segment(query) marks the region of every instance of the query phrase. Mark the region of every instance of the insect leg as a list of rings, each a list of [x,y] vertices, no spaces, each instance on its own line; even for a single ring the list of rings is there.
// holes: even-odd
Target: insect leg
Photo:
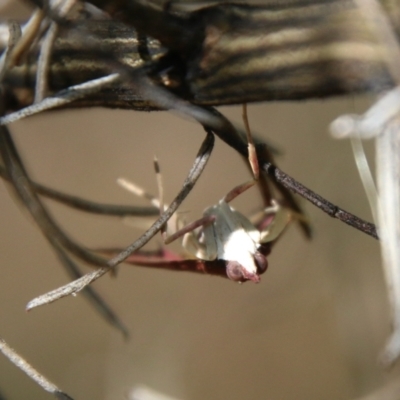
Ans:
[[[193,232],[196,228],[203,226],[203,227],[213,223],[215,221],[215,217],[213,216],[207,216],[199,219],[191,223],[190,223],[165,239],[165,244],[167,244],[171,243],[181,237],[187,233]]]
[[[286,227],[292,219],[292,212],[287,208],[282,206],[276,201],[272,199],[272,206],[265,209],[264,212],[265,217],[263,218],[268,218],[268,216],[272,216],[272,219],[265,228],[260,231],[261,236],[260,241],[261,243],[265,243],[273,241],[284,231]]]
[[[222,200],[228,203],[238,196],[239,195],[250,188],[255,185],[257,181],[254,179],[239,185],[233,188]]]

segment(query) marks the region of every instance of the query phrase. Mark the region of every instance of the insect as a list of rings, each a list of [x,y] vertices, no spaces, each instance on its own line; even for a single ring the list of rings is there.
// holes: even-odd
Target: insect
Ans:
[[[258,282],[260,273],[264,273],[268,266],[266,249],[263,244],[273,241],[283,231],[290,219],[290,213],[279,205],[276,201],[272,200],[272,206],[264,210],[265,217],[272,216],[268,224],[260,231],[249,219],[229,205],[233,199],[256,184],[259,178],[260,172],[256,150],[250,128],[247,112],[247,105],[243,103],[243,111],[242,115],[246,133],[248,146],[248,160],[255,179],[234,188],[215,205],[207,208],[203,214],[203,218],[183,228],[164,242],[169,243],[178,237],[184,235],[182,244],[184,248],[199,259],[211,261],[217,259],[226,261],[226,275],[232,280],[241,282],[247,280]]]
[[[179,229],[182,224],[182,219],[177,215],[175,223],[177,231],[171,234],[167,233],[171,225],[166,228],[163,236],[165,244],[169,244],[182,237],[182,247],[192,256],[205,261],[222,260],[226,262],[226,274],[229,279],[240,282],[248,280],[259,283],[261,274],[265,272],[268,266],[267,256],[270,248],[264,244],[274,241],[283,231],[290,221],[292,216],[292,211],[280,205],[277,201],[273,200],[271,206],[262,211],[263,222],[260,229],[244,215],[228,204],[242,193],[256,184],[257,180],[253,179],[234,188],[216,204],[205,209],[203,217]],[[164,207],[159,200],[128,180],[121,178],[117,182],[126,189],[138,196],[145,197],[155,206],[164,209]],[[161,178],[157,177],[160,193]],[[157,163],[156,174],[160,169]]]
[[[218,259],[226,261],[226,275],[232,280],[241,282],[248,280],[259,282],[261,273],[265,272],[268,266],[267,254],[270,250],[263,245],[276,239],[289,223],[291,215],[288,209],[281,206],[274,200],[271,207],[266,208],[263,212],[264,216],[270,220],[265,229],[260,230],[244,215],[230,206],[229,202],[254,185],[257,182],[253,180],[236,187],[220,200],[217,204],[205,209],[202,218],[188,225],[166,239],[165,243],[167,244],[183,236],[182,246],[192,255],[202,260],[210,261]]]
[[[256,150],[250,128],[247,112],[247,105],[243,103],[243,120],[247,137],[248,151],[248,161],[253,173],[254,179],[235,187],[229,192],[216,204],[205,209],[203,217],[179,229],[179,217],[176,217],[176,226],[178,230],[167,237],[167,226],[162,233],[166,245],[183,236],[182,246],[192,256],[205,261],[222,260],[226,262],[226,275],[232,280],[240,282],[248,280],[259,282],[261,273],[265,272],[268,266],[268,262],[266,257],[269,252],[263,245],[276,239],[282,232],[290,221],[291,213],[288,209],[281,207],[277,201],[272,200],[272,205],[263,211],[264,220],[268,220],[264,227],[260,230],[246,217],[229,205],[231,201],[257,183],[260,172]],[[125,179],[119,179],[118,183],[136,195],[147,198],[152,204],[161,210],[165,209],[162,200],[163,188],[160,167],[155,157],[154,168],[156,173],[159,195],[159,200]]]

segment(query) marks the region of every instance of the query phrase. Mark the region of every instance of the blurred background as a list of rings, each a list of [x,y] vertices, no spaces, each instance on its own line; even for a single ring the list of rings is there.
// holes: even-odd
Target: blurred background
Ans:
[[[378,242],[338,221],[300,200],[312,224],[315,237],[308,242],[294,223],[282,236],[269,258],[269,267],[260,284],[247,283],[240,285],[221,278],[121,265],[117,277],[105,276],[93,285],[109,302],[130,329],[131,337],[126,341],[102,320],[81,295],[65,298],[51,305],[25,313],[25,305],[33,298],[68,282],[67,276],[43,237],[10,196],[5,186],[1,184],[0,266],[0,335],[40,371],[75,399],[132,399],[135,388],[146,387],[172,398],[181,400],[306,399],[336,400],[358,398],[396,379],[400,372],[399,365],[386,372],[376,362],[390,331],[389,312],[382,274]],[[202,128],[173,114],[93,109],[55,112],[30,118],[9,126],[26,165],[36,181],[66,192],[101,202],[125,204],[147,204],[116,185],[116,178],[124,176],[153,193],[157,193],[152,161],[157,154],[163,173],[166,201],[172,200],[180,188],[204,137]],[[370,100],[358,97],[297,103],[250,105],[249,116],[252,129],[281,150],[277,163],[283,170],[335,204],[370,221],[369,209],[354,163],[349,142],[334,141],[328,134],[329,122],[344,112],[363,112]],[[250,175],[241,157],[218,140],[214,152],[202,177],[182,207],[190,221],[199,218],[204,208],[214,204],[236,185],[249,179]],[[125,246],[137,239],[141,231],[117,219],[88,215],[48,202],[48,206],[68,233],[88,247]],[[46,399],[51,398],[1,355],[0,360],[0,390],[6,399]],[[247,215],[258,209],[262,202],[255,188],[236,199],[233,206]],[[1,9],[3,18],[28,16],[21,4],[14,2]],[[242,125],[240,106],[220,109],[232,121]],[[373,143],[366,143],[368,154],[373,158]],[[160,244],[158,236],[152,246]]]

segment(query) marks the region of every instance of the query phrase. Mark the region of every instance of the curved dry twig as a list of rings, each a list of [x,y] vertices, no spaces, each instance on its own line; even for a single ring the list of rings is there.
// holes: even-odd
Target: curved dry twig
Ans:
[[[65,249],[70,250],[75,248],[75,253],[82,254],[89,257],[92,260],[101,262],[105,264],[105,259],[83,248],[67,237],[63,231],[56,224],[38,197],[34,189],[30,183],[31,181],[20,159],[9,132],[6,127],[0,126],[0,152],[4,165],[5,173],[13,188],[19,200],[23,203],[46,238],[53,248],[69,274],[75,277],[80,276],[79,268],[70,257],[66,254]],[[105,317],[107,322],[116,327],[122,332],[124,336],[127,336],[127,329],[117,316],[98,294],[92,290],[86,294],[96,306],[96,308],[102,310],[101,314]]]
[[[58,24],[52,20],[44,36],[38,59],[36,75],[36,80],[34,102],[35,104],[43,100],[47,93],[48,89],[48,83],[47,79],[50,65],[50,59],[52,50],[58,31]],[[64,0],[59,6],[57,12],[60,18],[64,18],[77,1],[75,0]]]
[[[124,338],[128,339],[130,335],[127,327],[118,316],[96,290],[88,285],[82,292],[87,300],[104,319],[108,323],[122,333]],[[66,253],[63,249],[59,249],[54,246],[53,247],[62,265],[72,280],[78,279],[84,276],[79,267]]]
[[[40,386],[43,389],[53,395],[60,400],[73,400],[71,397],[61,390],[54,384],[41,374],[34,368],[12,348],[4,341],[4,339],[0,338],[0,351],[17,367],[21,370]]]
[[[260,169],[276,182],[292,192],[301,196],[325,213],[378,240],[378,237],[375,225],[360,218],[344,210],[330,202],[310,189],[303,185],[271,163],[270,160],[266,159],[264,154],[258,151],[257,154],[259,159]],[[217,111],[213,109],[214,113],[219,113],[224,120],[223,128],[214,132],[226,143],[237,151],[241,156],[247,157],[247,146],[245,142],[231,133],[234,128],[230,122]]]
[[[13,113],[0,117],[0,125],[6,125],[18,121],[22,119],[42,112],[48,110],[61,107],[81,98],[97,92],[101,89],[110,85],[120,80],[120,75],[116,73],[94,79],[87,82],[70,87],[40,101]]]
[[[78,244],[67,235],[56,223],[48,211],[40,201],[35,191],[30,184],[30,180],[19,156],[9,132],[4,126],[0,126],[0,151],[7,174],[18,197],[22,202],[31,214],[47,239],[58,247],[64,248],[87,263],[98,266],[102,266],[106,265],[106,260]]]
[[[243,156],[247,158],[248,154],[247,143],[231,123],[231,122],[215,109],[196,106],[155,85],[149,78],[145,77],[136,83],[144,94],[153,102],[163,108],[176,110],[190,116],[203,125],[208,127],[213,130],[217,136]],[[364,220],[342,209],[320,196],[285,173],[271,163],[269,159],[265,159],[265,153],[258,151],[257,154],[259,159],[260,169],[276,182],[294,193],[298,194],[329,215],[363,232],[376,239],[378,239],[375,225]]]
[[[84,199],[80,197],[71,195],[48,187],[33,181],[29,181],[36,193],[43,196],[72,208],[82,211],[95,214],[120,217],[131,216],[154,216],[159,215],[158,209],[154,207],[120,205],[104,204]],[[0,177],[8,181],[9,179],[4,167],[0,165]]]
[[[26,309],[29,310],[38,306],[50,303],[61,298],[72,294],[77,293],[96,280],[108,272],[114,267],[124,261],[131,254],[142,247],[160,230],[176,211],[181,203],[187,196],[194,186],[204,169],[213,149],[214,141],[214,134],[209,130],[207,130],[207,135],[198,153],[194,164],[183,184],[183,187],[164,213],[155,221],[151,227],[134,242],[124,250],[107,262],[107,266],[98,269],[62,287],[47,293],[34,299],[28,303]]]

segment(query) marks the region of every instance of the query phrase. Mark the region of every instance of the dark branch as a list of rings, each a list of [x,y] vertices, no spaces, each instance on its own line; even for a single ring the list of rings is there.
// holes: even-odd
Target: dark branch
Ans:
[[[4,172],[10,182],[18,198],[26,208],[56,253],[62,264],[68,273],[75,278],[81,275],[79,268],[74,262],[66,253],[65,248],[69,251],[72,246],[79,250],[81,247],[66,236],[58,226],[42,204],[30,182],[31,181],[24,167],[8,131],[7,127],[0,126],[0,152],[5,168]],[[125,336],[129,335],[127,329],[117,316],[93,289],[84,293],[91,301],[106,319],[106,321],[121,331]],[[102,258],[85,249],[81,248],[83,252],[90,255],[95,260],[104,260]]]
[[[83,199],[77,196],[70,195],[37,183],[29,181],[36,193],[70,207],[82,211],[96,214],[121,217],[128,216],[155,216],[159,214],[159,210],[154,207],[143,207],[120,205],[103,204]],[[9,180],[4,168],[5,167],[0,166],[0,175],[4,180]]]

